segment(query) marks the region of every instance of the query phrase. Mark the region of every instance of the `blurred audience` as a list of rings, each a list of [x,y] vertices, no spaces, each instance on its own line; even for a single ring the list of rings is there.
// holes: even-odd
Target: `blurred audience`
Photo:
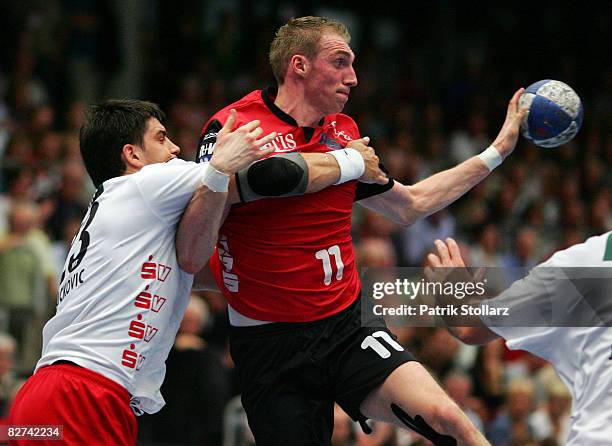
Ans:
[[[7,418],[11,402],[18,385],[18,379],[15,370],[15,356],[17,352],[17,342],[13,337],[0,331],[0,423]]]
[[[507,399],[504,407],[488,425],[486,431],[487,437],[490,441],[492,446],[511,446],[515,444],[522,444],[533,439],[533,433],[529,421],[529,416],[533,408],[533,399],[534,389],[533,384],[530,380],[521,378],[510,381],[508,385]]]
[[[553,439],[559,444],[564,444],[567,437],[570,420],[571,396],[567,388],[555,374],[553,378],[546,386],[546,399],[543,405],[536,409],[529,417],[529,425],[535,439],[538,440]]]
[[[21,371],[32,370],[39,357],[42,344],[41,332],[48,307],[48,299],[44,266],[45,262],[41,256],[40,247],[35,240],[35,224],[37,216],[38,207],[35,203],[24,201],[12,203],[8,221],[8,233],[0,239],[0,311],[4,312],[8,320],[8,331],[17,341],[20,346],[18,365]]]
[[[473,395],[472,394],[472,382],[469,376],[459,371],[455,371],[450,373],[449,373],[443,382],[443,387],[448,394],[466,414],[476,428],[483,432],[484,430],[484,425],[483,421],[478,414],[473,408],[475,404]]]

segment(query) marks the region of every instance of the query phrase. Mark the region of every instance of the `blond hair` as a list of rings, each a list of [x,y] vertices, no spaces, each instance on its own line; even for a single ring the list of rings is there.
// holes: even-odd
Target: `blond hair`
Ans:
[[[308,58],[313,58],[319,53],[319,43],[322,34],[327,31],[341,36],[348,44],[351,38],[346,26],[337,20],[320,17],[309,16],[290,19],[285,25],[279,28],[270,46],[269,59],[274,76],[279,86],[284,83],[287,68],[293,55],[301,54]]]

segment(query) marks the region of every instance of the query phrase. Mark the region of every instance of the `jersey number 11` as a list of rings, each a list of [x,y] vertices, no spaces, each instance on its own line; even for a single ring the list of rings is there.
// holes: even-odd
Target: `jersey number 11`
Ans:
[[[336,280],[340,281],[343,277],[343,273],[344,265],[341,256],[341,252],[338,245],[334,245],[326,249],[320,250],[315,253],[316,258],[322,261],[324,276],[324,284],[327,286],[331,284],[332,278],[332,270],[331,257],[334,258],[336,269]]]

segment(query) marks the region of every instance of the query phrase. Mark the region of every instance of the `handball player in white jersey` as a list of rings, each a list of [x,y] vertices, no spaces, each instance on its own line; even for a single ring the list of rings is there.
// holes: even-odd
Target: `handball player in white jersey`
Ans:
[[[541,314],[555,315],[548,324],[536,323],[526,327],[500,319],[496,325],[493,317],[481,317],[482,325],[470,322],[470,327],[448,327],[449,331],[460,340],[470,344],[482,344],[502,337],[510,349],[520,349],[528,351],[550,362],[570,390],[572,397],[571,423],[566,446],[602,446],[612,444],[612,333],[609,304],[612,288],[612,231],[602,235],[591,237],[584,242],[555,253],[551,258],[536,267],[523,279],[515,282],[497,297],[483,301],[481,305],[520,311],[522,321],[532,315],[535,320],[540,310],[545,309]],[[428,264],[434,273],[446,274],[449,268],[465,266],[457,245],[454,240],[447,238],[446,242],[436,241],[437,254],[428,255]]]
[[[10,425],[57,425],[63,428],[63,442],[49,440],[48,444],[93,445],[127,445],[135,443],[137,428],[134,413],[157,412],[165,404],[159,390],[165,374],[165,362],[186,306],[195,270],[206,262],[215,241],[226,199],[229,176],[267,153],[260,149],[273,135],[262,136],[257,121],[230,133],[232,120],[228,119],[211,163],[203,165],[176,159],[180,150],[166,135],[162,113],[155,104],[128,100],[107,102],[92,108],[81,131],[80,142],[85,165],[97,189],[78,233],[73,241],[61,278],[56,315],[46,324],[43,333],[43,351],[35,372],[18,393],[9,417]],[[191,252],[176,250],[175,237],[181,237],[182,229],[177,230],[183,212],[191,200],[192,211],[179,225],[199,224],[200,232]],[[43,438],[31,444],[47,444]]]

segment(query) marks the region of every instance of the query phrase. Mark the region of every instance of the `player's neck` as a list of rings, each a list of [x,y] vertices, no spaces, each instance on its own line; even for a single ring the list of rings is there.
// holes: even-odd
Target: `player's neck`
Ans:
[[[278,92],[274,104],[284,112],[291,116],[297,123],[301,127],[316,127],[323,116],[320,111],[311,106],[303,92],[296,89],[290,89],[285,85],[278,87]]]

